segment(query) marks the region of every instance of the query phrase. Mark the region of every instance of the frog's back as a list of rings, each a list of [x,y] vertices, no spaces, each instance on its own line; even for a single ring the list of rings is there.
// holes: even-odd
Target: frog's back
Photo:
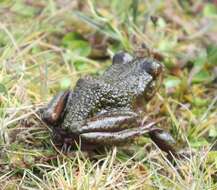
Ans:
[[[89,78],[85,78],[79,79],[72,94],[71,95],[68,100],[66,108],[66,121],[78,121],[82,120],[90,115],[94,106],[99,103],[99,99],[101,98],[102,90],[102,89],[107,90],[108,86],[104,84],[100,83],[96,80],[88,77]],[[101,89],[101,91],[98,90]]]
[[[75,87],[74,91],[69,98],[67,104],[65,112],[65,117],[63,125],[72,125],[70,124],[77,121],[81,121],[91,117],[105,109],[109,109],[115,106],[118,107],[122,107],[126,106],[128,99],[126,95],[121,92],[116,87],[104,82],[103,80],[95,78],[89,77],[85,77],[87,78],[79,79]]]
[[[147,73],[141,66],[141,60],[136,59],[129,62],[123,64],[119,63],[113,63],[111,67],[107,69],[103,75],[97,78],[88,77],[78,80],[74,91],[69,98],[67,104],[65,112],[65,117],[63,125],[68,126],[77,121],[81,121],[90,118],[99,113],[112,109],[132,109],[132,102],[136,97],[140,97],[145,91],[150,82],[153,80],[152,76]]]

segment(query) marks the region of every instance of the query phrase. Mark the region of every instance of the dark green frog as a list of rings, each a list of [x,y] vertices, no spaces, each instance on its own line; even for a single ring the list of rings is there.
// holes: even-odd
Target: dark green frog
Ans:
[[[167,152],[174,151],[172,146],[173,138],[166,132],[161,129],[156,127],[154,122],[144,125],[142,121],[144,117],[144,107],[147,101],[153,97],[157,89],[157,84],[164,68],[158,61],[150,58],[133,57],[127,53],[122,52],[116,54],[113,58],[113,63],[105,72],[102,76],[93,78],[89,76],[79,79],[73,91],[62,92],[53,98],[46,108],[42,109],[42,119],[52,128],[55,141],[61,144],[69,144],[75,146],[76,143],[81,145],[83,149],[95,148],[102,146],[122,144],[131,140],[138,136],[148,134],[157,145],[163,150]]]

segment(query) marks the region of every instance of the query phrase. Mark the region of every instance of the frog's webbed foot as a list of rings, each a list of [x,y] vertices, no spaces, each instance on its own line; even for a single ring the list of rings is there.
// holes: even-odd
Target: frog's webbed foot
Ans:
[[[62,116],[65,108],[68,97],[70,93],[70,91],[64,91],[66,92],[61,92],[54,97],[50,102],[46,108],[42,108],[40,111],[40,114],[43,121],[49,125],[54,125],[58,123]]]
[[[175,156],[177,156],[177,153],[174,147],[175,147],[175,143],[176,143],[172,136],[167,132],[160,128],[154,127],[150,129],[149,134],[150,137],[155,144],[162,150],[170,155],[173,154]]]

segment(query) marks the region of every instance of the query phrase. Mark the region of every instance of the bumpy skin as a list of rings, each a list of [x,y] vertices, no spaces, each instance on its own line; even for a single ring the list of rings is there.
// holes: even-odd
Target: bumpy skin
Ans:
[[[69,144],[74,145],[77,143],[81,143],[81,145],[84,149],[93,148],[106,145],[116,145],[121,144],[133,139],[137,136],[145,134],[149,134],[153,141],[163,150],[167,152],[175,152],[170,143],[173,141],[171,136],[161,129],[155,127],[153,123],[143,126],[142,122],[143,112],[145,104],[156,92],[156,83],[158,82],[162,72],[162,66],[158,61],[148,58],[137,58],[122,52],[117,54],[113,58],[113,63],[111,67],[107,69],[102,76],[94,78],[88,76],[79,80],[78,81],[73,92],[69,91],[61,93],[54,97],[47,107],[42,110],[42,119],[53,129],[55,140],[61,144]]]

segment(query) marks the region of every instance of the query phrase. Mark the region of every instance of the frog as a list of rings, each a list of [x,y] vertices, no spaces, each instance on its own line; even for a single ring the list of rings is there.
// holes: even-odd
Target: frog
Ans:
[[[107,68],[103,74],[99,76],[86,76],[78,80],[73,90],[67,90],[59,93],[40,111],[42,120],[52,129],[53,138],[57,144],[63,145],[69,145],[73,147],[79,146],[83,149],[95,149],[101,147],[108,147],[124,145],[134,141],[138,137],[145,135],[149,136],[154,143],[162,150],[167,153],[175,153],[174,145],[175,141],[170,133],[157,126],[157,122],[144,123],[143,119],[145,115],[145,108],[147,103],[153,98],[161,84],[161,80],[164,67],[162,63],[155,59],[150,57],[140,57],[132,55],[127,52],[122,51],[117,53],[113,56],[111,66]]]

